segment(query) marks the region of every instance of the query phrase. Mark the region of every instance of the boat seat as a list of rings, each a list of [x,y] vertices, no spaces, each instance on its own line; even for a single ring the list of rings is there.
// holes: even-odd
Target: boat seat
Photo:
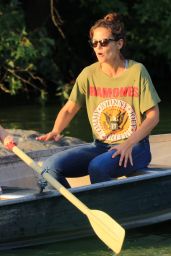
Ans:
[[[167,169],[171,169],[171,167],[170,166],[160,165],[149,165],[149,167],[138,170],[131,174],[126,177],[128,177],[137,176],[146,174],[150,174],[158,172],[162,172],[166,170]]]
[[[160,165],[156,165],[152,164],[154,165],[150,165],[146,168],[141,169],[136,171],[130,175],[128,176],[123,176],[116,178],[119,179],[123,179],[131,177],[140,175],[156,173],[156,172],[163,171],[167,169],[171,169],[171,167],[170,166]],[[91,184],[90,181],[89,175],[86,176],[77,178],[67,178],[67,180],[71,186],[72,187],[77,187],[89,185]]]

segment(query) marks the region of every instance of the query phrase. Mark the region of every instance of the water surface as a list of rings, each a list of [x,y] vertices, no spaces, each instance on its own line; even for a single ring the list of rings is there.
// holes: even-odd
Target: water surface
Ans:
[[[25,129],[38,131],[42,133],[46,133],[52,129],[56,116],[59,110],[59,107],[55,105],[48,105],[44,106],[36,105],[27,105],[23,106],[18,106],[0,107],[0,121],[5,127],[13,129],[13,128],[18,129]],[[64,134],[82,139],[90,142],[92,138],[91,134],[91,130],[88,121],[86,111],[85,109],[82,109],[73,120],[69,126],[64,132]],[[152,132],[152,134],[156,134],[171,133],[171,103],[160,103],[160,122],[157,126]]]
[[[126,237],[121,256],[171,256],[171,222],[169,222],[133,230],[126,232]],[[1,107],[0,112],[0,121],[5,127],[13,129],[22,129],[35,130],[44,133],[51,130],[59,108],[53,105],[46,106],[32,105],[28,105],[26,106],[17,106]],[[0,252],[0,256],[75,256],[110,256],[114,255],[100,240],[95,237],[73,241],[56,243],[29,248],[13,250],[4,252]],[[87,141],[91,141],[91,133],[90,128],[87,122],[87,118],[85,110],[79,113],[65,132],[66,135],[80,138]],[[167,104],[161,103],[160,108],[161,116],[159,125],[154,129],[153,134],[166,133],[171,133],[171,103]]]
[[[171,256],[171,232],[170,230],[171,222],[165,222],[167,223],[159,224],[155,225],[132,230],[126,232],[126,237],[123,248],[121,252],[120,256]],[[30,248],[20,249],[5,252],[1,252],[1,256],[63,256],[112,256],[115,254],[107,248],[98,238],[95,237],[91,238],[82,239],[74,241],[55,243],[47,245],[38,246]]]

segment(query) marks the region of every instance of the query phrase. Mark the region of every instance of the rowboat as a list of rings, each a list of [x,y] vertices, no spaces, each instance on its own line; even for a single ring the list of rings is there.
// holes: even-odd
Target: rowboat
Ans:
[[[48,190],[40,193],[37,183],[39,176],[30,168],[25,164],[15,155],[11,155],[6,157],[0,157],[1,192],[0,197],[0,250],[38,245],[48,243],[59,241],[65,241],[95,235],[86,217],[60,194],[55,190]],[[165,221],[171,219],[171,165],[164,161],[164,165],[161,160],[159,164],[156,159],[156,164],[152,162],[152,165],[145,169],[136,171],[132,176],[101,183],[93,184],[89,184],[89,177],[87,176],[80,179],[67,179],[72,187],[70,191],[91,209],[97,209],[106,212],[126,229],[134,228]],[[35,161],[40,164],[49,156],[68,147],[57,147],[52,149],[30,152],[27,154]],[[154,141],[153,145],[157,152],[158,146]],[[164,138],[165,148],[169,140]],[[164,141],[159,141],[160,145]]]

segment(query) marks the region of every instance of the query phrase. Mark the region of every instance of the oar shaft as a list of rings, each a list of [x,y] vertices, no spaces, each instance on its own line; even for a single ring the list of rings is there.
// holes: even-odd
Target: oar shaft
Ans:
[[[49,174],[45,172],[43,175],[44,178],[55,188],[66,198],[80,210],[86,215],[89,213],[89,208],[85,205],[76,197],[63,186],[54,178]],[[13,149],[12,149],[15,154],[20,158],[28,165],[34,170],[41,175],[43,170],[42,169],[40,166],[21,150],[16,146],[14,146]]]

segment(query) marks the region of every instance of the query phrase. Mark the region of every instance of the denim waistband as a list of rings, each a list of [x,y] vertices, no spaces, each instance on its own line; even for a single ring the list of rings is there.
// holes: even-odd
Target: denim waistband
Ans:
[[[107,148],[109,147],[110,148],[112,146],[120,144],[116,142],[116,143],[109,144],[101,141],[97,139],[95,139],[94,142],[96,145],[103,146]],[[149,137],[146,137],[144,138],[140,141],[137,143],[145,143],[149,142]]]

